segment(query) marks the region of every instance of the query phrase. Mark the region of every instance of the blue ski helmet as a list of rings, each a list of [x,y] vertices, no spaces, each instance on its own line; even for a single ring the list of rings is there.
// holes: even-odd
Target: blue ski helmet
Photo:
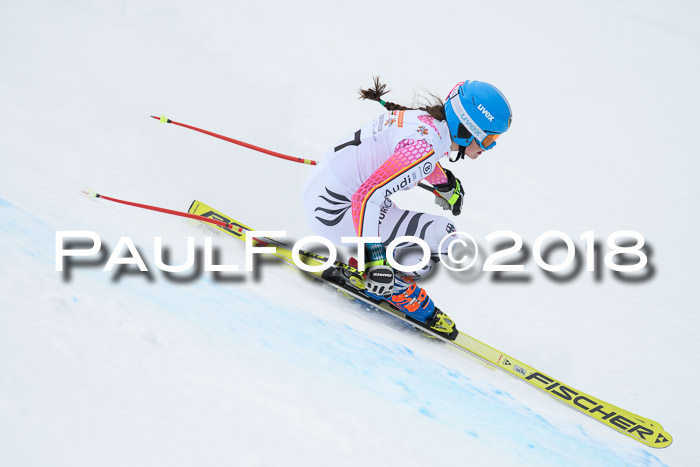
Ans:
[[[465,148],[475,139],[482,149],[487,150],[495,146],[497,138],[509,128],[512,117],[510,106],[504,95],[495,87],[485,82],[473,81],[466,81],[455,86],[446,100],[445,105],[446,117],[452,140],[460,146],[459,157],[463,157]]]

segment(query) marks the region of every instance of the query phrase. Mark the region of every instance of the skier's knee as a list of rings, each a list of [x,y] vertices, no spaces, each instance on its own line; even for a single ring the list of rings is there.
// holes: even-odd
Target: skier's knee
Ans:
[[[426,231],[425,238],[424,238],[430,249],[432,255],[440,255],[439,248],[440,242],[448,235],[455,232],[456,228],[450,219],[445,217],[439,216],[433,222]]]

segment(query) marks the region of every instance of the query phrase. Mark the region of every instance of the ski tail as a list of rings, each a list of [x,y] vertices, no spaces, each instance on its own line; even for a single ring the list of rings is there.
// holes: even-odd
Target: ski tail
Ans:
[[[230,217],[200,201],[194,200],[188,209],[188,213],[221,221],[229,225],[223,226],[211,224],[211,226],[245,243],[250,232],[254,232],[254,229]],[[290,247],[283,243],[273,239],[265,237],[253,237],[250,243],[255,246],[271,246],[275,247],[275,252],[270,254],[279,259],[292,266],[297,267],[292,257],[292,252]],[[310,266],[317,266],[323,264],[326,258],[301,251],[299,256],[301,261]],[[321,278],[321,272],[316,273],[309,273]]]
[[[188,213],[221,221],[231,225],[231,228],[217,225],[214,227],[224,232],[245,243],[247,232],[253,231],[253,229],[231,218],[203,203],[195,199],[191,204],[188,210]]]

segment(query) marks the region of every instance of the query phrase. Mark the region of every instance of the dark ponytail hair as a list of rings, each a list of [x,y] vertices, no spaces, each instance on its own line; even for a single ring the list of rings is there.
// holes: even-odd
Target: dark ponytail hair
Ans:
[[[374,100],[381,103],[388,111],[401,110],[422,110],[426,112],[434,118],[442,121],[446,120],[444,104],[440,98],[434,94],[430,94],[431,99],[423,98],[426,104],[416,109],[389,102],[382,101],[382,96],[390,92],[386,84],[380,83],[380,76],[373,77],[374,87],[359,90],[360,99]]]

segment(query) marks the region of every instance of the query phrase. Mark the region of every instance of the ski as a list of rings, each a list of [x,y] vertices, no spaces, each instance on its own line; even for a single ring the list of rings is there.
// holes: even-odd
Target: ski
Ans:
[[[508,355],[493,348],[462,332],[452,342],[426,328],[420,327],[420,331],[468,353],[497,368],[546,393],[560,402],[635,440],[653,448],[664,448],[672,444],[672,438],[658,422],[640,416],[585,393],[561,382]],[[287,245],[273,239],[263,238],[253,238],[253,244],[257,246],[275,246],[275,252],[269,254],[280,260],[365,304],[415,326],[415,322],[385,301],[377,301],[367,296],[358,289],[331,279],[327,273],[303,271],[293,263],[291,249]],[[247,232],[255,230],[199,201],[195,200],[187,211],[191,214],[210,218],[225,222],[226,226],[211,226],[245,242]],[[327,258],[300,250],[299,257],[305,263],[312,266],[320,265],[326,262]],[[353,270],[355,269],[337,260],[332,268]]]

